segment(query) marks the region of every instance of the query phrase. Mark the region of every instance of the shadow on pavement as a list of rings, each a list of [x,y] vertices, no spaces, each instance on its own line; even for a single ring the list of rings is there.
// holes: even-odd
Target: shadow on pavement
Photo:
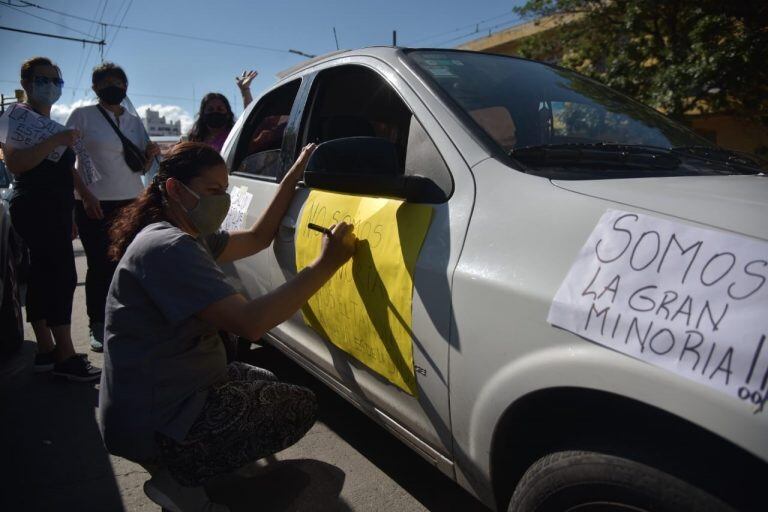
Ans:
[[[26,340],[20,351],[11,360],[0,363],[0,445],[2,452],[0,467],[1,475],[0,510],[15,511],[71,510],[84,511],[123,511],[123,505],[114,474],[97,426],[95,412],[98,401],[98,391],[93,384],[73,383],[53,377],[50,373],[35,374],[32,370],[36,344]]]
[[[262,348],[239,354],[245,362],[266,368],[276,373],[281,380],[304,386],[314,391],[319,401],[319,415],[318,419],[387,475],[429,510],[438,511],[485,512],[489,510],[472,496],[384,429],[276,349],[266,345]]]
[[[258,512],[326,511],[342,512],[351,510],[340,497],[345,478],[344,472],[332,465],[320,461],[308,459],[298,459],[273,462],[265,466],[254,466],[246,471],[240,470],[238,475],[227,475],[211,482],[206,487],[210,497],[214,502],[220,502],[229,506],[231,512]]]

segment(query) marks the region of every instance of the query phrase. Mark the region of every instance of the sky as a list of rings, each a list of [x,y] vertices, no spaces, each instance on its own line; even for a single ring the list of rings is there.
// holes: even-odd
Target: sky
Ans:
[[[0,26],[99,41],[105,35],[104,60],[116,62],[126,70],[129,80],[128,96],[141,113],[149,105],[170,120],[181,120],[183,131],[189,128],[199,108],[199,100],[208,92],[219,92],[228,97],[237,116],[242,112],[243,104],[233,77],[246,69],[256,69],[259,74],[250,87],[255,99],[277,80],[276,73],[305,61],[306,57],[289,53],[289,48],[316,55],[337,50],[333,32],[335,26],[340,49],[392,44],[392,31],[397,30],[398,45],[448,48],[508,27],[521,21],[512,9],[524,0],[484,0],[471,2],[455,0],[390,0],[386,2],[366,0],[283,0],[270,2],[250,0],[27,0],[33,4],[69,15],[24,5],[23,0],[0,0]],[[62,97],[52,110],[52,118],[63,122],[74,107],[95,101],[90,86],[91,69],[101,61],[99,46],[0,30],[0,92],[10,96],[18,86],[20,64],[27,58],[39,55],[49,57],[60,66],[65,82]],[[167,32],[249,46],[238,46],[151,33],[145,30]],[[105,27],[72,16],[119,25],[126,28]]]

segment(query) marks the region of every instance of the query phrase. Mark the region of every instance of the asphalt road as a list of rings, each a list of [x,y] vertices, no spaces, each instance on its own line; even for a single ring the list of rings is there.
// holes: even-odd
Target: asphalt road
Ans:
[[[274,371],[281,379],[307,386],[317,393],[320,405],[320,419],[300,442],[277,455],[277,461],[257,466],[245,474],[222,479],[209,487],[209,494],[217,500],[228,504],[233,512],[244,511],[488,511],[480,503],[388,433],[274,349],[267,347],[253,351],[249,361]],[[28,368],[11,377],[0,375],[0,489],[0,511],[156,511],[160,509],[145,497],[141,486],[150,477],[139,465],[106,454],[96,424],[98,385],[71,383],[56,379],[49,374],[33,374]],[[73,334],[78,352],[88,352],[93,363],[101,367],[102,357],[89,351],[84,296],[85,259],[80,244],[75,242],[79,278],[73,316]],[[19,359],[30,365],[34,352],[34,343],[27,343]],[[34,340],[31,330],[26,339]]]

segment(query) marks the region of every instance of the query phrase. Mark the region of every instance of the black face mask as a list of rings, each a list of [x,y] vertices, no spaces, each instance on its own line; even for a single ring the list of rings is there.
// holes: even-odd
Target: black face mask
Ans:
[[[96,93],[100,100],[104,101],[107,105],[119,105],[126,96],[126,90],[122,88],[115,86],[109,86],[96,91]]]
[[[204,120],[206,125],[210,128],[216,129],[224,127],[227,123],[228,119],[228,115],[226,113],[216,112],[212,112],[204,114]]]

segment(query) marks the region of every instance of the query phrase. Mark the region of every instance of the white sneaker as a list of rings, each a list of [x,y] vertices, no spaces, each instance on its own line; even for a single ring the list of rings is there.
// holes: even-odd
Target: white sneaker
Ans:
[[[169,512],[231,512],[227,506],[211,502],[203,486],[195,487],[187,487],[180,484],[171,476],[167,469],[162,469],[154,474],[144,485],[143,489],[149,499]]]

